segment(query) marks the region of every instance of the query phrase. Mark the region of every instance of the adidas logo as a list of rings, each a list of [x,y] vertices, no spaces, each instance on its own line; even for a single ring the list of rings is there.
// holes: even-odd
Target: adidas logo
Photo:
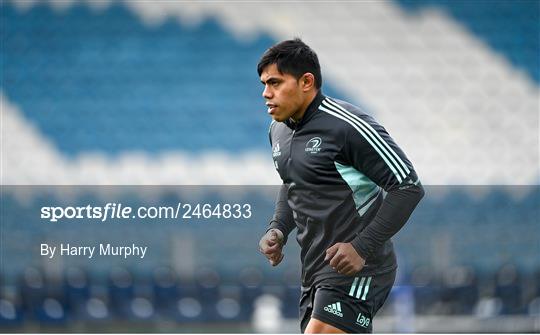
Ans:
[[[274,147],[272,151],[272,155],[273,157],[277,157],[281,155],[280,146],[279,147],[279,143],[278,141],[275,147]]]
[[[343,317],[343,313],[341,311],[341,306],[340,302],[335,302],[337,303],[329,304],[329,305],[324,307],[324,310],[337,316],[342,317]]]

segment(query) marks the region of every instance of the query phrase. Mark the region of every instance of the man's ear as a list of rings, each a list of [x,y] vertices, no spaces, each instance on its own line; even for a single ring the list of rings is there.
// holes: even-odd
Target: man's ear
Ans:
[[[315,86],[315,79],[313,74],[308,72],[307,72],[300,78],[300,82],[304,92],[308,91],[313,87]]]

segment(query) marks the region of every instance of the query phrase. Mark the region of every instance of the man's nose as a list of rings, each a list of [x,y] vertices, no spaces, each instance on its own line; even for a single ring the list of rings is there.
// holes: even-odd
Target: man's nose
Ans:
[[[269,99],[273,96],[271,91],[268,86],[265,86],[265,90],[264,88],[262,95],[265,99]]]

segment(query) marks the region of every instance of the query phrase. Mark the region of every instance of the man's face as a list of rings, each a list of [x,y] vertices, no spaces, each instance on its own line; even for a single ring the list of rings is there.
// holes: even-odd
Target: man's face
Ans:
[[[302,116],[306,97],[303,91],[303,87],[295,77],[289,74],[279,72],[276,64],[271,64],[262,71],[260,78],[262,83],[265,87],[262,95],[266,101],[268,112],[275,121],[282,122],[290,118],[297,120]]]

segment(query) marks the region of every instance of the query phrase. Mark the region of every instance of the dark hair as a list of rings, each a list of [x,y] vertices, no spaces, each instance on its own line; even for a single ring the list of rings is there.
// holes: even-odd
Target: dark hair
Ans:
[[[315,85],[318,90],[322,85],[322,76],[318,58],[315,52],[299,38],[294,38],[296,39],[283,41],[273,46],[265,51],[258,64],[257,69],[259,76],[260,76],[265,68],[272,64],[276,64],[279,72],[293,75],[297,79],[308,72],[313,74],[315,78]]]

